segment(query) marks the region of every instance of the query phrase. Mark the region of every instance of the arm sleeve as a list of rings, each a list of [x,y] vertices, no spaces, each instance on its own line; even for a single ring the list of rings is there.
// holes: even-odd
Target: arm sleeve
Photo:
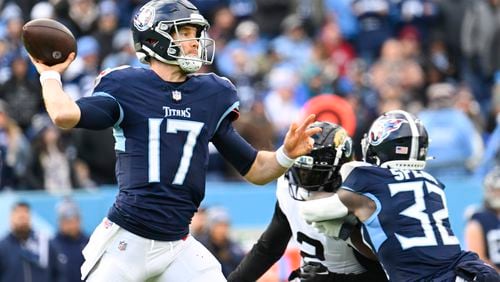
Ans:
[[[82,128],[98,130],[105,129],[109,127],[114,126],[119,120],[121,115],[120,112],[120,106],[116,100],[109,96],[92,96],[79,99],[76,102],[80,109],[81,113],[80,119],[78,123],[75,127]]]
[[[250,145],[247,141],[236,132],[229,118],[225,118],[211,141],[215,146],[219,152],[241,175],[245,175],[250,169],[257,156],[257,150]]]
[[[288,220],[281,210],[278,203],[276,203],[275,210],[271,222],[256,243],[238,266],[228,277],[228,282],[246,282],[255,281],[265,273],[273,264],[279,260],[285,251],[292,234],[292,232]]]

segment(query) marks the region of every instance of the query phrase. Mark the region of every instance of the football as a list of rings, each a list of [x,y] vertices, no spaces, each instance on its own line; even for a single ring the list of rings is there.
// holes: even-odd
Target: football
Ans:
[[[45,64],[50,66],[64,62],[69,54],[77,51],[77,47],[75,38],[69,29],[61,23],[51,19],[44,18],[29,21],[22,27],[22,38],[24,46],[30,55],[35,59],[40,61]]]

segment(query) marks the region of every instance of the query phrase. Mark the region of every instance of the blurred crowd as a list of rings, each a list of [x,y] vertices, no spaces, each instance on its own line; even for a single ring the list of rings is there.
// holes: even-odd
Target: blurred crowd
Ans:
[[[203,69],[229,78],[237,87],[241,105],[241,115],[235,126],[242,136],[259,149],[275,149],[290,124],[306,110],[312,98],[335,96],[347,106],[339,107],[332,103],[329,117],[338,123],[351,112],[356,125],[351,132],[357,145],[370,122],[382,112],[397,108],[406,110],[420,116],[429,131],[431,142],[429,155],[436,157],[428,163],[428,170],[437,176],[483,176],[500,158],[500,0],[191,0],[211,24],[210,35],[217,42],[214,64]],[[63,77],[64,90],[75,98],[90,95],[96,75],[102,70],[123,65],[140,66],[134,51],[129,25],[132,15],[146,0],[0,0],[0,144],[1,168],[0,189],[41,189],[56,193],[66,193],[77,188],[93,188],[105,184],[115,184],[112,129],[100,131],[73,130],[66,132],[54,127],[44,113],[38,77],[26,54],[21,38],[23,23],[36,18],[54,18],[67,26],[77,38],[78,56]],[[209,164],[209,180],[240,180],[239,176],[227,166],[214,149]],[[357,159],[362,155],[356,144]]]

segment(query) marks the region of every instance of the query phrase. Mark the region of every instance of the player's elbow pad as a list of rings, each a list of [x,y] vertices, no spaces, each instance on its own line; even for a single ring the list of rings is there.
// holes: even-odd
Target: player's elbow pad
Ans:
[[[314,200],[306,201],[300,203],[300,212],[303,218],[308,222],[312,222],[328,220],[332,219],[341,218],[348,214],[348,209],[340,200],[338,194],[334,194],[333,196],[328,197]]]

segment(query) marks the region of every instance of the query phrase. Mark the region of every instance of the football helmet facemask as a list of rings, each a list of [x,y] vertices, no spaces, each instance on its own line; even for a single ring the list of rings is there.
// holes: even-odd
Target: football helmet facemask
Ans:
[[[134,46],[137,55],[140,61],[147,64],[152,57],[164,63],[178,65],[184,72],[189,73],[195,72],[199,70],[203,64],[210,64],[213,62],[215,46],[214,40],[208,37],[207,32],[210,26],[206,19],[201,15],[196,7],[187,0],[153,0],[141,7],[134,17],[132,27]],[[197,28],[197,34],[195,38],[183,39],[174,39],[172,35],[177,34],[176,38],[182,38],[179,33],[180,27],[184,25],[189,25]],[[196,40],[198,43],[198,52],[197,56],[188,55],[182,47],[181,42]]]
[[[297,200],[307,200],[309,192],[335,192],[341,184],[341,177],[339,173],[341,165],[352,159],[352,140],[348,135],[345,129],[336,124],[328,122],[316,122],[310,125],[310,128],[318,127],[323,128],[321,132],[312,136],[314,143],[312,151],[309,154],[299,157],[288,171],[286,175],[290,183],[289,187],[291,196]]]
[[[405,111],[399,110],[394,110],[385,113],[376,119],[372,124],[368,132],[361,141],[363,160],[381,167],[391,168],[412,169],[422,170],[425,167],[429,142],[427,132],[421,121],[411,114]]]

